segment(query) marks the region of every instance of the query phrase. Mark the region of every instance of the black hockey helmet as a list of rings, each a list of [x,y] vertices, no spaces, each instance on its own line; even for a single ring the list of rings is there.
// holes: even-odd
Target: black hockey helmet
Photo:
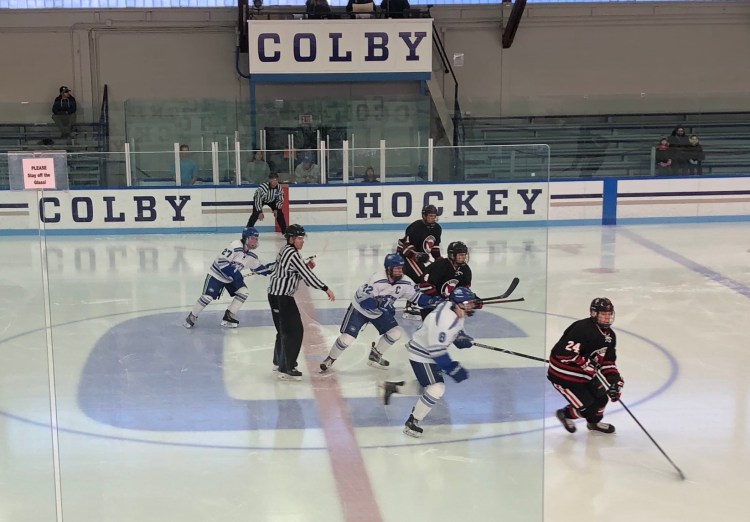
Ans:
[[[614,323],[615,313],[614,306],[610,299],[603,297],[599,297],[593,299],[590,305],[590,316],[599,326],[607,327]],[[603,320],[599,315],[603,313],[612,313],[608,320]]]
[[[438,214],[437,206],[430,204],[423,206],[422,213],[422,218],[425,224],[430,228],[433,224],[437,222]],[[429,216],[433,216],[430,220]]]
[[[447,248],[447,255],[450,261],[458,265],[464,265],[468,260],[468,248],[466,244],[460,241],[456,241],[450,243]],[[457,261],[457,254],[465,254],[464,258],[462,262]]]
[[[438,211],[436,206],[431,204],[427,204],[429,205],[424,206],[422,210],[422,216],[423,218],[427,216],[428,215],[433,214],[436,216],[438,215]]]
[[[297,224],[290,224],[286,229],[284,235],[286,238],[305,237],[306,235],[305,229],[301,225]]]

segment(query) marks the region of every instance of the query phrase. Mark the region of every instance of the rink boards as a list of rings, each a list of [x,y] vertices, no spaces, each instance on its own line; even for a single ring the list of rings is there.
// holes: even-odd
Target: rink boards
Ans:
[[[433,204],[439,209],[441,224],[456,228],[517,226],[578,225],[715,221],[742,221],[750,219],[750,176],[735,177],[710,177],[568,180],[518,182],[350,185],[316,186],[292,185],[286,190],[290,223],[301,223],[313,230],[369,230],[398,229],[418,218],[424,205]],[[245,223],[253,207],[254,187],[197,186],[57,191],[4,191],[0,193],[0,234],[27,234],[42,229],[50,233],[162,233],[229,231]],[[272,222],[268,219],[258,223],[259,228],[269,230]]]

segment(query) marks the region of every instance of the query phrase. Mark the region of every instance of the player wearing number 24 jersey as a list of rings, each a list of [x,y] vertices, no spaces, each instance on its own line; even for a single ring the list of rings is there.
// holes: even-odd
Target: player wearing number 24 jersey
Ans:
[[[572,323],[553,347],[549,358],[548,377],[554,388],[570,403],[567,407],[557,411],[556,415],[567,431],[571,433],[577,431],[573,419],[586,418],[588,429],[608,433],[614,433],[615,429],[613,425],[601,422],[608,399],[614,402],[618,400],[624,383],[616,364],[616,335],[611,326],[614,321],[614,306],[608,298],[595,298],[590,304],[590,317]]]

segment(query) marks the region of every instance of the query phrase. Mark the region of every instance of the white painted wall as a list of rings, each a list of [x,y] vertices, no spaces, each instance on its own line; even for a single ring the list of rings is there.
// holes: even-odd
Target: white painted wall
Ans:
[[[707,3],[689,2],[656,4],[611,3],[578,5],[563,4],[529,5],[511,50],[500,49],[501,6],[438,6],[431,9],[450,55],[464,53],[465,66],[457,68],[463,109],[475,115],[552,114],[572,113],[749,110],[750,62],[743,57],[750,44],[750,2]],[[70,85],[81,105],[98,106],[104,84],[109,84],[114,105],[129,99],[217,98],[244,104],[248,96],[247,82],[237,76],[234,65],[236,13],[234,9],[159,9],[155,10],[83,10],[3,12],[0,22],[0,86],[4,111],[23,100],[39,103],[45,110],[61,84]],[[348,97],[352,87],[339,86],[326,92],[331,97]],[[452,93],[450,82],[444,83],[444,92]],[[371,94],[378,94],[379,85],[371,85]],[[413,93],[412,85],[403,92]]]

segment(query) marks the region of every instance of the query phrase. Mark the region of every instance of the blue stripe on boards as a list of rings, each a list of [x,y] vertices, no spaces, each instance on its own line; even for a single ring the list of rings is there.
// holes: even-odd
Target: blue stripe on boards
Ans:
[[[602,225],[615,225],[617,222],[617,188],[618,182],[617,178],[608,178],[603,180],[603,196],[602,219]]]

